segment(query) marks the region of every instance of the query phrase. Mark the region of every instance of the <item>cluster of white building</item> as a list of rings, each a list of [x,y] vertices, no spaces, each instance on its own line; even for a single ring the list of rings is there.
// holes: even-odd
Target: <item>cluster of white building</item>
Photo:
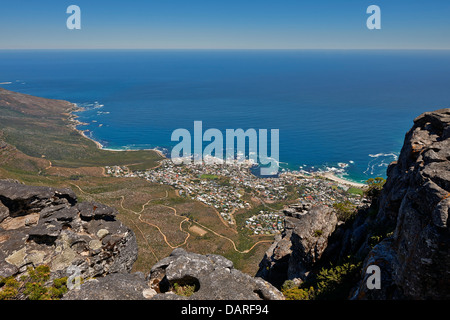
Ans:
[[[211,163],[207,164],[188,164],[176,165],[170,159],[162,160],[160,167],[143,171],[130,172],[128,168],[119,166],[106,167],[106,173],[115,176],[140,177],[154,183],[170,185],[179,190],[179,194],[201,202],[216,209],[227,222],[231,224],[235,223],[233,215],[238,209],[248,209],[252,207],[246,198],[255,197],[268,203],[290,199],[296,199],[299,204],[312,206],[319,205],[331,206],[335,203],[348,200],[357,205],[363,201],[361,197],[352,195],[346,192],[348,187],[329,180],[313,176],[306,176],[297,172],[283,172],[277,177],[266,178],[254,176],[251,172],[251,164],[239,162],[224,164]],[[253,230],[255,234],[275,232],[280,229],[279,219],[276,213],[262,212],[260,218],[254,217],[247,221],[247,227]]]

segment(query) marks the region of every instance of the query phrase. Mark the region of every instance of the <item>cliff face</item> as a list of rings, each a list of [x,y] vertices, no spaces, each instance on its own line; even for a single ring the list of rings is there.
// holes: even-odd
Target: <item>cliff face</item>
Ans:
[[[450,299],[450,236],[448,218],[450,207],[450,108],[425,113],[414,120],[414,126],[407,134],[398,161],[388,168],[388,178],[379,202],[380,208],[377,218],[380,223],[396,226],[392,237],[384,240],[370,252],[364,262],[363,275],[370,264],[380,265],[382,276],[381,290],[368,290],[363,279],[354,297],[386,299],[393,297],[412,299]]]
[[[362,261],[361,279],[348,298],[359,299],[449,299],[450,277],[450,237],[448,221],[450,206],[450,109],[443,109],[432,112],[425,113],[414,120],[414,127],[407,133],[398,161],[390,165],[387,172],[388,177],[378,201],[374,202],[370,208],[364,206],[353,219],[344,223],[330,218],[324,219],[329,209],[317,208],[307,213],[313,221],[307,221],[304,216],[286,217],[287,227],[281,238],[277,239],[267,253],[260,265],[259,275],[278,286],[288,279],[295,280],[300,283],[322,266],[338,263],[349,256]],[[381,273],[381,289],[367,289],[367,280],[370,275],[365,272],[370,265],[379,265]],[[319,227],[326,232],[315,232]]]

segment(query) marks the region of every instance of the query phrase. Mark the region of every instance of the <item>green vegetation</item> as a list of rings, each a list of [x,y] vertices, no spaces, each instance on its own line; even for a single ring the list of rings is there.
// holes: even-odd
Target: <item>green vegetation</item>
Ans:
[[[208,174],[203,174],[199,177],[202,179],[213,180],[218,180],[219,178],[219,176],[218,175]]]
[[[381,193],[381,192],[386,181],[385,179],[380,177],[375,177],[377,178],[371,178],[367,180],[367,183],[368,187],[365,193],[368,198],[373,199],[378,198]]]
[[[0,279],[0,300],[16,300],[23,296],[29,300],[59,300],[67,290],[67,277],[56,279],[49,283],[50,275],[50,268],[46,265],[42,265],[35,268],[28,267],[27,271],[27,275],[21,276],[19,281],[12,277]]]
[[[286,299],[287,300],[313,300],[314,298],[314,288],[312,287],[305,289],[297,287],[293,287],[293,288],[286,289],[282,289],[282,292]]]
[[[372,236],[368,239],[368,243],[371,248],[373,248],[374,247],[384,239],[392,236],[393,234],[393,232],[392,232],[381,235],[376,235]]]
[[[131,151],[111,151],[99,149],[94,142],[86,138],[72,128],[74,124],[70,122],[68,113],[73,107],[69,102],[37,98],[13,92],[0,96],[0,126],[2,139],[30,157],[47,159],[51,161],[53,166],[71,168],[116,165],[129,165],[130,169],[135,170],[142,168],[150,168],[156,166],[161,157],[157,152],[151,150]]]
[[[323,231],[321,230],[315,230],[314,233],[315,238],[316,237],[320,237],[323,233]]]
[[[368,245],[372,248],[375,246],[383,240],[392,236],[395,228],[395,225],[391,225],[382,223],[370,223],[369,226],[369,231],[368,231],[371,236],[368,240]]]
[[[352,187],[351,187],[346,191],[350,194],[354,194],[357,195],[364,196],[364,190],[360,188]]]
[[[335,208],[337,212],[337,216],[340,221],[345,221],[343,222],[349,221],[349,220],[354,218],[357,212],[356,207],[356,206],[352,204],[349,200],[347,200],[343,202],[334,203],[333,206]]]
[[[179,285],[178,283],[174,283],[173,288],[174,293],[180,296],[191,297],[189,296],[193,295],[196,290],[196,286],[194,285],[184,284],[186,285]]]
[[[0,300],[13,300],[18,294],[18,288],[20,287],[20,283],[15,279],[12,277],[7,277],[9,278],[4,278],[0,279],[0,288],[1,286],[0,295]]]
[[[284,294],[287,300],[342,300],[347,299],[351,289],[356,282],[361,269],[362,261],[354,262],[349,261],[329,268],[322,268],[318,274],[311,280],[304,282],[300,286],[296,286],[292,280],[286,281],[281,288],[282,293]]]

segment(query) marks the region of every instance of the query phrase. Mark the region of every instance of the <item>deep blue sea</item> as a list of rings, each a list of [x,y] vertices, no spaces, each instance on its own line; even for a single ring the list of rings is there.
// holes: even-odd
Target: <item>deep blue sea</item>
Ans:
[[[300,51],[246,50],[200,50],[82,51],[41,51],[0,51],[0,86],[6,89],[43,97],[68,100],[86,108],[85,112],[79,113],[79,120],[89,124],[79,128],[87,131],[91,137],[111,149],[143,149],[159,147],[170,149],[177,142],[171,142],[171,133],[179,127],[193,132],[193,121],[202,120],[204,129],[280,129],[280,160],[283,167],[296,170],[327,169],[339,168],[342,176],[357,181],[365,181],[368,177],[386,176],[386,166],[398,156],[406,133],[412,125],[415,117],[424,112],[450,106],[450,51],[372,51],[306,50]]]

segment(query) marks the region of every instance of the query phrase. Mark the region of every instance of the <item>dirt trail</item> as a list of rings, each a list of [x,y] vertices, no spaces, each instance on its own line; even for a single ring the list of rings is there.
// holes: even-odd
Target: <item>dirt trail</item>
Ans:
[[[259,244],[264,243],[273,242],[273,240],[261,240],[252,245],[249,249],[241,251],[237,247],[235,242],[230,238],[218,233],[211,229],[198,222],[193,221],[189,221],[189,218],[182,216],[177,214],[177,210],[173,207],[161,204],[160,205],[168,208],[174,211],[174,215],[181,218],[185,218],[180,222],[179,227],[180,231],[185,232],[187,235],[183,243],[177,245],[173,245],[168,241],[167,237],[164,233],[159,226],[147,221],[142,218],[142,214],[147,206],[153,201],[167,199],[168,197],[168,192],[166,189],[166,193],[165,197],[151,199],[142,205],[141,210],[137,212],[123,206],[123,203],[126,197],[122,196],[121,197],[120,205],[122,209],[133,213],[137,215],[140,222],[144,223],[153,227],[157,229],[162,236],[165,242],[171,249],[175,249],[182,246],[186,244],[190,236],[190,233],[182,229],[183,223],[187,221],[197,225],[219,237],[231,242],[234,250],[239,253],[244,254],[248,253],[253,249]],[[81,189],[77,184],[70,183],[79,189],[82,193],[90,195],[90,194]],[[138,229],[143,237],[144,237],[148,245],[148,241],[145,236],[141,229],[135,224]],[[149,245],[151,251],[157,260],[158,259],[153,251]]]
[[[174,211],[174,215],[178,217],[185,218],[180,222],[179,227],[180,231],[185,232],[187,235],[183,243],[180,244],[175,246],[169,243],[168,239],[167,241],[167,236],[163,233],[159,226],[158,226],[143,219],[142,218],[142,214],[145,209],[145,207],[151,203],[152,201],[165,199],[168,198],[168,192],[166,189],[166,196],[161,198],[152,199],[148,200],[145,204],[143,204],[140,212],[136,212],[123,206],[123,202],[125,198],[124,196],[121,196],[121,200],[120,204],[122,208],[123,209],[134,213],[139,216],[138,217],[139,221],[156,228],[159,231],[167,245],[172,249],[175,249],[182,246],[186,244],[190,236],[190,233],[182,229],[182,226],[183,222],[188,221],[188,218],[178,215],[176,209],[172,207],[164,205],[160,205],[166,207]]]

